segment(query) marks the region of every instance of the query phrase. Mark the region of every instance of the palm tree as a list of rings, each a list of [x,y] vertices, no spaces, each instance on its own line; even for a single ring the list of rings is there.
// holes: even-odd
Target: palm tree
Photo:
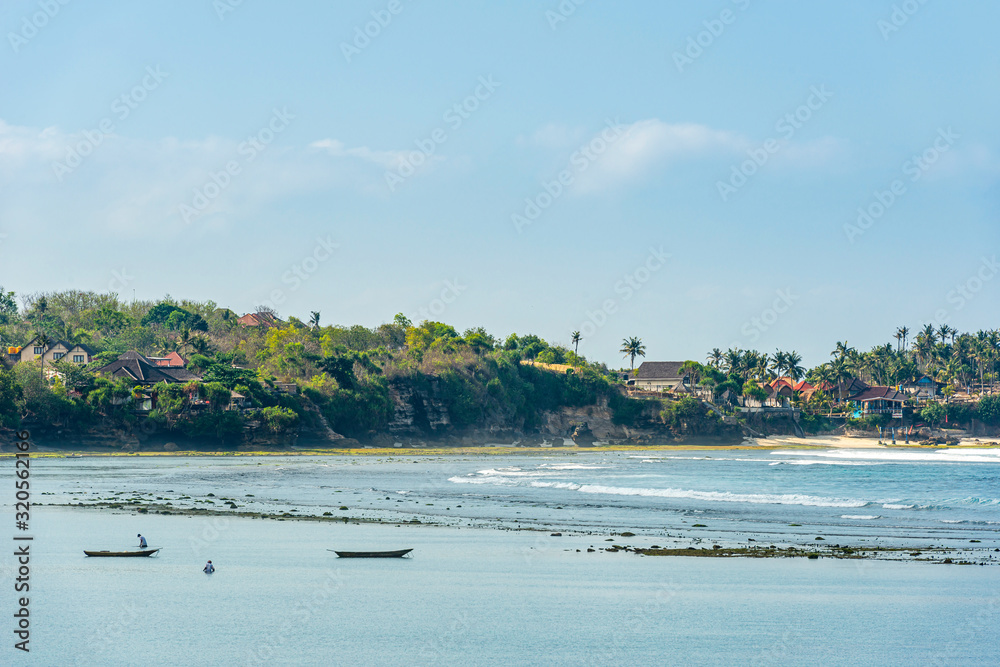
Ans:
[[[930,333],[926,328],[918,334],[914,347],[914,351],[922,364],[926,370],[930,371],[930,367],[936,342],[936,334],[931,326],[928,325],[931,329]]]
[[[800,354],[793,350],[785,355],[785,369],[788,376],[792,381],[797,383],[800,379],[804,377],[806,372],[804,367],[801,365],[802,359]]]
[[[729,374],[740,374],[740,370],[742,359],[742,355],[738,349],[729,349],[723,356],[723,360],[722,365],[724,370]]]
[[[948,337],[951,336],[952,342],[954,344],[955,335],[957,334],[957,330],[953,328],[946,324],[942,324],[938,329],[938,333],[940,337],[942,343],[945,343]]]
[[[779,380],[783,376],[783,372],[786,366],[786,356],[784,352],[776,349],[775,353],[772,356],[770,366],[774,371]]]
[[[843,403],[843,381],[851,377],[850,371],[846,360],[842,358],[837,358],[830,365],[831,370],[837,384],[838,394],[838,402]]]
[[[194,353],[203,355],[207,354],[210,347],[210,341],[205,336],[199,335],[191,338],[189,342],[189,346]]]
[[[315,329],[319,329],[320,323],[320,311],[310,311],[310,317],[309,324]]]
[[[769,375],[769,371],[771,364],[769,356],[766,354],[760,354],[756,356],[755,373],[758,378],[763,381],[767,381]]]
[[[937,342],[937,331],[932,324],[927,324],[922,328],[920,335],[924,336],[932,345]]]
[[[846,357],[855,352],[854,348],[849,347],[847,341],[837,342],[835,350],[831,352],[831,356],[834,356],[842,360]]]
[[[636,337],[633,337],[624,339],[620,351],[626,357],[631,357],[631,368],[634,373],[634,360],[636,356],[645,356],[646,349],[641,340]]]
[[[582,339],[580,331],[573,331],[571,335],[571,342],[574,346],[574,353],[578,355],[578,348],[579,344]]]
[[[719,348],[713,348],[707,357],[707,359],[712,367],[719,369],[722,360],[724,355]]]
[[[176,342],[177,342],[178,351],[183,353],[186,347],[187,348],[191,341],[190,329],[185,325],[181,330]]]
[[[907,338],[910,331],[908,327],[903,326],[898,329],[898,333],[902,336],[902,349],[904,352],[907,348]]]
[[[811,380],[816,384],[818,390],[827,394],[827,385],[831,386],[835,383],[836,379],[835,373],[829,363],[825,363],[813,369],[810,373]],[[830,414],[832,415],[833,402],[830,400]]]

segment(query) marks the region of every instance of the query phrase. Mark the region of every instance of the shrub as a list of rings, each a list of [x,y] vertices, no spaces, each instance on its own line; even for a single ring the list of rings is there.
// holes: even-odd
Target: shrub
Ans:
[[[299,425],[299,415],[294,411],[288,408],[278,407],[264,407],[260,412],[261,417],[271,431],[277,433],[294,429]]]
[[[942,404],[934,402],[929,404],[921,410],[920,417],[930,424],[937,425],[943,421],[947,413],[946,409]]]
[[[996,425],[1000,424],[1000,395],[991,395],[981,398],[977,410],[978,419],[990,425]]]

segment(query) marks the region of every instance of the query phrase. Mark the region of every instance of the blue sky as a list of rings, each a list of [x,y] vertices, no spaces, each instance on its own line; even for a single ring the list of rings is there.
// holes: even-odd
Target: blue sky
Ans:
[[[649,359],[703,359],[710,348],[798,349],[809,365],[823,362],[839,339],[864,349],[890,341],[896,327],[946,322],[963,330],[997,327],[998,218],[1000,55],[995,36],[1000,6],[989,2],[788,1],[435,3],[410,0],[343,3],[212,0],[140,3],[125,7],[76,0],[6,1],[0,15],[0,284],[19,293],[59,289],[115,290],[124,297],[212,299],[242,313],[269,302],[284,316],[321,311],[324,323],[378,325],[400,312],[496,333],[529,332],[568,346],[571,331],[583,330],[582,354],[618,367],[622,337],[642,337]]]

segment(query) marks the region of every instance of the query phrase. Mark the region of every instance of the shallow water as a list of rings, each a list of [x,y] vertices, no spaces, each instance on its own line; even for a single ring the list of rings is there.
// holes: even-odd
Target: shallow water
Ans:
[[[646,546],[684,541],[740,542],[752,535],[779,543],[802,543],[821,531],[844,542],[950,544],[995,548],[999,515],[996,451],[919,451],[834,452],[786,451],[599,453],[572,455],[425,457],[215,457],[35,459],[31,487],[37,503],[78,503],[114,497],[126,510],[35,507],[32,519],[32,652],[26,662],[7,645],[0,649],[0,664],[78,665],[407,664],[503,665],[600,664],[998,664],[1000,655],[1000,568],[859,560],[661,558],[597,551],[624,528],[639,533],[627,542]],[[230,511],[222,498],[233,498],[241,511],[432,521],[443,525],[406,526],[134,513],[126,508],[130,499]],[[150,559],[87,559],[81,550],[132,548],[140,531],[162,552]],[[411,548],[414,556],[400,560],[340,560],[328,551]],[[15,596],[0,595],[0,614],[12,620]],[[12,558],[0,562],[5,581],[12,577]],[[219,569],[209,577],[200,571],[210,557]],[[3,506],[5,526],[14,521],[10,504]]]
[[[34,547],[32,664],[129,665],[356,664],[568,665],[637,662],[641,664],[936,664],[995,664],[1000,655],[998,639],[1000,568],[860,561],[668,558],[576,551],[596,542],[589,536],[563,537],[477,529],[326,524],[286,521],[107,514],[77,510],[48,510],[39,516]],[[114,545],[140,530],[164,551],[150,559],[87,559],[80,547]],[[412,558],[398,560],[339,560],[327,548],[415,548]],[[219,567],[213,576],[199,571],[208,557]]]
[[[439,457],[342,457],[88,458],[56,460],[42,473],[52,495],[35,501],[59,503],[93,502],[99,499],[161,498],[177,507],[226,509],[231,498],[241,511],[290,512],[400,521],[415,519],[453,525],[521,527],[714,538],[738,542],[750,536],[760,539],[800,541],[818,534],[891,544],[968,546],[978,538],[979,549],[1000,547],[1000,450],[973,450],[810,450],[628,453],[624,452],[565,455]],[[691,527],[705,523],[705,532]]]

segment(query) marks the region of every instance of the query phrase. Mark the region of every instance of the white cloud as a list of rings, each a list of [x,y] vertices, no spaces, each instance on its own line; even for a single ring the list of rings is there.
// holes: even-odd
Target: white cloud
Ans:
[[[310,148],[326,151],[330,155],[334,157],[354,157],[377,165],[386,169],[397,169],[406,158],[407,152],[398,150],[378,151],[365,147],[346,148],[342,141],[328,138],[312,142]]]
[[[752,140],[737,133],[694,123],[669,123],[653,118],[622,126],[624,132],[616,139],[607,142],[603,149],[605,130],[573,145],[585,155],[588,147],[595,156],[576,176],[572,189],[577,194],[602,192],[646,181],[665,169],[682,164],[688,165],[697,160],[709,161],[705,179],[714,180],[718,171],[726,171],[735,163],[747,159],[747,150],[762,149],[765,140]],[[780,148],[771,156],[769,168],[817,168],[844,157],[849,152],[845,143],[832,136],[809,141],[778,141]],[[550,125],[538,131],[545,136],[554,133]]]
[[[0,200],[0,222],[57,231],[61,225],[94,233],[153,238],[190,231],[182,216],[181,205],[193,206],[197,193],[214,194],[192,224],[212,218],[212,228],[227,227],[226,219],[253,216],[263,205],[297,193],[340,187],[367,194],[384,195],[383,169],[395,166],[402,151],[374,151],[365,147],[347,147],[332,138],[314,143],[312,148],[289,146],[278,132],[272,142],[252,155],[241,142],[220,136],[191,141],[169,137],[154,141],[101,133],[97,129],[68,133],[53,127],[42,129],[10,125],[0,120],[0,188],[5,194]],[[239,173],[226,174],[227,164],[236,164]]]
[[[624,133],[613,141],[608,142],[606,150],[595,158],[576,180],[575,187],[576,192],[591,192],[603,190],[646,179],[653,169],[697,156],[726,153],[741,149],[748,145],[746,140],[732,133],[714,129],[704,125],[689,123],[673,124],[654,119],[646,119],[624,126]],[[601,135],[597,134],[592,141],[596,141]]]

